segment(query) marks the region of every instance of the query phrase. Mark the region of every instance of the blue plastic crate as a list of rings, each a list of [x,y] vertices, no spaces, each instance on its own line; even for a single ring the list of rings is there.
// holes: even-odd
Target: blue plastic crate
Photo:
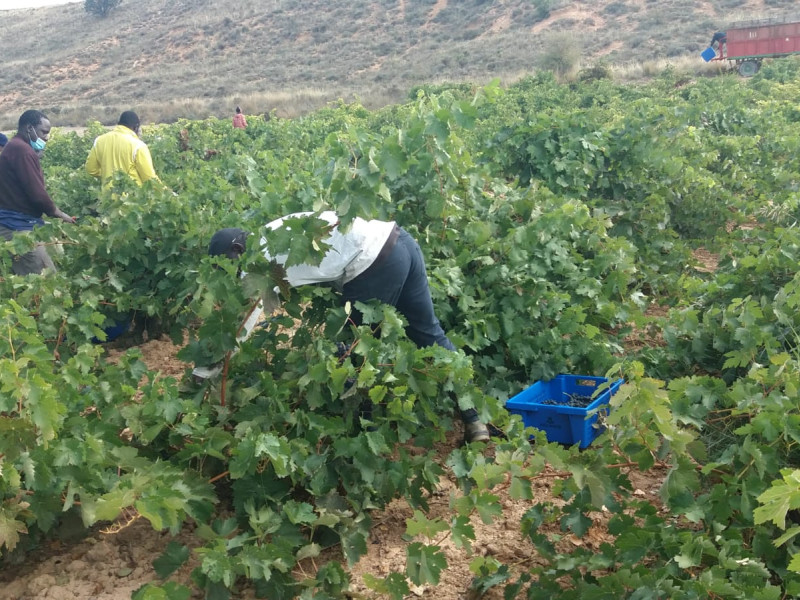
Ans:
[[[711,47],[707,47],[700,55],[702,59],[706,62],[708,62],[715,58],[716,58],[716,51]]]
[[[571,445],[579,443],[581,448],[587,448],[603,430],[594,426],[598,419],[597,411],[587,418],[589,414],[605,404],[607,413],[610,398],[621,386],[623,379],[619,379],[613,382],[605,389],[586,407],[577,407],[560,404],[547,403],[552,401],[559,403],[568,401],[570,395],[592,396],[601,385],[608,382],[608,378],[579,375],[567,375],[561,374],[549,381],[537,382],[508,400],[504,406],[510,413],[522,415],[523,424],[545,431],[548,441]]]
[[[128,331],[131,323],[131,317],[130,315],[119,318],[113,325],[103,328],[106,336],[105,340],[101,340],[96,337],[92,338],[92,343],[96,344],[107,343],[116,339]]]

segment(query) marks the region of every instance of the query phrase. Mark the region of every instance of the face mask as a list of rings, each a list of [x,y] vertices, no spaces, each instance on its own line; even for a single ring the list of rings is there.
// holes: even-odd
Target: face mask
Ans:
[[[45,149],[46,145],[45,140],[39,138],[34,129],[33,135],[35,135],[36,139],[32,141],[29,137],[29,142],[32,148],[37,152],[41,152]]]

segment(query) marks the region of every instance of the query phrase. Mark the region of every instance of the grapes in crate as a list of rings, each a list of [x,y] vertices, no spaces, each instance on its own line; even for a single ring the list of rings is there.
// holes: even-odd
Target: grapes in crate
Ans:
[[[563,400],[547,399],[540,402],[540,404],[547,405],[567,406],[579,408],[585,408],[593,401],[592,396],[588,395],[574,394],[565,394]]]

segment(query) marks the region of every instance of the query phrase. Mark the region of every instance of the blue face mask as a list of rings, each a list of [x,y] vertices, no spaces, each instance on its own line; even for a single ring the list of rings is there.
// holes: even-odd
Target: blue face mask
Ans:
[[[36,138],[34,141],[29,138],[29,142],[32,148],[37,152],[41,152],[45,149],[46,145],[46,141],[38,137],[38,135],[34,128],[34,134]]]

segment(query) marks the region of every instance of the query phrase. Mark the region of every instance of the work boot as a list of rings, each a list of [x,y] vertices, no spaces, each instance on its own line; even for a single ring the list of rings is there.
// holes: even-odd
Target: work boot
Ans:
[[[490,435],[487,426],[479,420],[467,423],[464,423],[465,439],[468,443],[475,442],[485,442],[490,440]]]

